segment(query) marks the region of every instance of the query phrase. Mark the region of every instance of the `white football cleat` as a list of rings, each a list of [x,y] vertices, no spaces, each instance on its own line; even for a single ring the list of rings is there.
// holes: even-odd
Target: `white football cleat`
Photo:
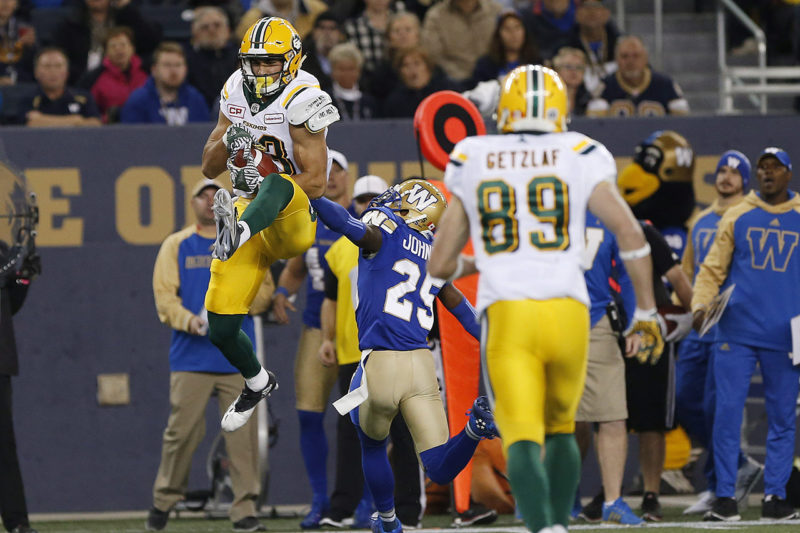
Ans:
[[[278,389],[278,383],[275,376],[272,372],[267,371],[268,377],[268,384],[262,391],[253,391],[245,386],[242,392],[237,399],[228,408],[222,418],[221,423],[222,430],[226,432],[231,432],[236,430],[245,425],[251,416],[260,400],[269,396],[272,391]]]
[[[216,239],[212,246],[212,257],[225,261],[235,252],[239,245],[241,230],[237,222],[237,211],[230,193],[225,189],[221,188],[215,193],[214,197],[213,210],[216,223]]]

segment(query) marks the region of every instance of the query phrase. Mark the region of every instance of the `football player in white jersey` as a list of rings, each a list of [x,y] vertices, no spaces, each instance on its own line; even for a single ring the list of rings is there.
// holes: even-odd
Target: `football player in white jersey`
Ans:
[[[217,226],[217,238],[214,244],[210,283],[206,297],[210,339],[245,377],[246,385],[238,399],[229,407],[222,420],[222,430],[232,431],[242,426],[250,417],[258,401],[277,387],[276,377],[261,367],[250,342],[240,327],[258,288],[271,263],[278,259],[297,256],[314,244],[316,218],[308,199],[320,197],[325,191],[329,162],[325,139],[327,126],[338,120],[339,116],[328,95],[320,89],[316,78],[300,69],[303,59],[300,37],[289,22],[276,16],[259,19],[246,33],[240,46],[241,69],[232,74],[221,91],[219,119],[203,150],[202,172],[211,179],[228,168],[236,198],[221,188],[215,196],[214,209]],[[281,172],[262,177],[258,169],[259,157],[271,157]],[[244,149],[244,166],[237,165],[236,153]],[[265,152],[250,152],[253,145]]]
[[[588,296],[581,267],[585,238],[585,211],[587,207],[615,234],[638,298],[633,328],[642,335],[633,355],[645,360],[657,360],[663,348],[652,288],[650,251],[640,226],[615,187],[616,165],[610,153],[599,143],[583,135],[566,131],[567,99],[563,82],[553,70],[530,64],[516,68],[504,79],[497,111],[499,135],[466,138],[455,146],[445,173],[445,183],[453,195],[436,238],[428,266],[431,276],[451,279],[480,271],[477,308],[483,319],[482,357],[497,423],[508,458],[508,472],[512,489],[525,523],[532,532],[558,533],[566,529],[580,475],[580,456],[574,437],[574,419],[585,379],[589,331]],[[474,260],[459,254],[471,235],[475,250]]]

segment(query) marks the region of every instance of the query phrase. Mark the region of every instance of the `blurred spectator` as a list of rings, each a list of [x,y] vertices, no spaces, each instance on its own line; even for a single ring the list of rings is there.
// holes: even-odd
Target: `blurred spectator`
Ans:
[[[329,8],[322,0],[257,0],[249,10],[245,12],[236,27],[235,34],[237,40],[241,40],[249,27],[263,17],[275,16],[289,20],[302,40],[312,31],[315,20],[317,16]]]
[[[419,46],[399,51],[396,60],[396,69],[399,73],[401,82],[389,95],[383,105],[383,117],[413,117],[419,103],[427,96],[437,91],[455,89],[456,84],[444,75],[436,72],[434,63],[426,50]]]
[[[69,83],[74,84],[86,71],[99,67],[102,62],[107,31],[116,26],[125,26],[131,28],[135,37],[133,43],[142,57],[149,57],[161,39],[162,34],[160,26],[144,17],[138,8],[127,0],[110,0],[80,0],[71,14],[63,20],[51,36],[40,36],[43,43],[56,45],[65,51],[70,62]]]
[[[331,94],[333,101],[340,113],[342,120],[356,120],[369,119],[375,116],[376,104],[372,95],[360,91],[359,84],[364,60],[361,53],[353,43],[349,42],[337,45],[331,50],[329,58],[332,68],[332,90]]]
[[[569,47],[562,47],[553,59],[554,68],[564,82],[567,88],[569,111],[572,116],[581,116],[586,114],[587,105],[592,100],[592,95],[587,89],[585,85],[584,75],[586,71],[586,57],[580,49]]]
[[[521,64],[540,64],[541,60],[536,43],[526,30],[519,15],[514,11],[506,11],[499,17],[497,26],[492,36],[487,54],[478,59],[473,73],[471,85],[475,86],[478,82],[501,78],[510,71]]]
[[[349,40],[357,46],[364,56],[364,70],[369,73],[373,72],[385,54],[385,48],[386,32],[391,14],[390,7],[391,0],[364,0],[365,6],[364,10],[358,17],[345,20],[345,31]]]
[[[105,123],[117,122],[119,117],[119,111],[130,95],[132,91],[142,86],[146,82],[148,74],[142,69],[142,61],[135,53],[132,30],[125,27],[117,27],[111,29],[107,34],[105,45],[105,57],[101,66],[86,73],[78,83],[79,87],[89,90],[94,98]]]
[[[387,26],[387,48],[383,58],[377,65],[374,71],[370,74],[363,76],[364,84],[369,92],[376,98],[378,102],[382,102],[399,83],[399,76],[393,64],[399,51],[420,45],[420,20],[415,14],[408,12],[398,12],[391,17]]]
[[[607,76],[615,71],[617,66],[614,60],[616,43],[619,36],[619,32],[612,20],[610,10],[599,0],[584,0],[577,9],[576,14],[577,23],[569,45],[583,50],[588,59],[589,66],[584,77],[584,82],[589,90],[593,94],[600,89],[600,83]]]
[[[423,24],[422,41],[423,45],[430,53],[435,64],[439,65],[452,80],[463,82],[472,76],[477,59],[487,53],[493,32],[497,24],[497,18],[502,8],[495,0],[444,0],[428,10]]]
[[[576,22],[576,10],[574,0],[541,0],[541,4],[535,4],[532,9],[523,11],[523,20],[529,34],[535,38],[540,52],[545,59],[551,59],[560,47],[569,44]]]
[[[617,41],[616,52],[617,72],[606,77],[603,81],[604,86],[599,97],[589,103],[587,114],[591,116],[642,116],[687,115],[689,111],[689,105],[678,84],[665,74],[653,71],[648,65],[648,53],[641,39],[636,36],[626,36]]]
[[[230,40],[231,34],[228,18],[221,8],[212,6],[198,7],[194,12],[194,18],[192,24],[192,37],[190,45],[185,46],[186,61],[188,68],[188,82],[202,93],[209,109],[213,109],[217,103],[221,89],[230,75],[231,71],[236,65],[238,54],[238,46]]]
[[[184,125],[189,122],[209,121],[209,110],[201,93],[186,82],[187,68],[184,50],[179,44],[172,42],[164,42],[159,45],[154,54],[151,76],[143,86],[133,91],[121,112],[121,123],[160,123],[172,126]]]
[[[57,127],[96,126],[101,124],[99,111],[91,95],[67,88],[68,60],[63,51],[57,48],[45,48],[37,54],[34,63],[34,75],[38,85],[38,89],[21,114],[19,122],[32,127]]]
[[[33,60],[36,37],[34,27],[18,19],[18,0],[0,0],[0,86],[13,85],[19,81],[28,82],[33,80]]]
[[[345,40],[345,36],[340,21],[332,11],[327,11],[320,14],[317,18],[310,36],[303,42],[303,49],[307,55],[302,68],[317,78],[320,83],[321,90],[330,93],[332,88],[331,67],[329,55],[333,47]]]

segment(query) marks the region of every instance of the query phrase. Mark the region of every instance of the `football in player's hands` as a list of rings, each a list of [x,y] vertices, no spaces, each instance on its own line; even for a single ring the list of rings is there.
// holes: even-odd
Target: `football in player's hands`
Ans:
[[[662,327],[662,335],[665,339],[673,333],[679,325],[674,315],[683,315],[687,312],[685,308],[681,306],[672,304],[668,304],[666,305],[658,306],[659,321]]]
[[[258,169],[260,176],[265,177],[272,173],[278,173],[280,172],[270,155],[265,152],[254,147],[250,147],[253,165],[254,164]],[[244,149],[240,149],[233,155],[233,163],[238,167],[244,167],[247,163]]]

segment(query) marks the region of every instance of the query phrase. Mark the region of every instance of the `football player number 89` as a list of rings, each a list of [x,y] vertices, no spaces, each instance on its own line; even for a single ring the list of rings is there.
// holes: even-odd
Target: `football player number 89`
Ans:
[[[384,312],[397,317],[405,321],[410,322],[415,306],[412,302],[405,298],[406,294],[416,291],[421,276],[419,266],[411,260],[401,259],[394,263],[392,270],[407,277],[405,280],[387,289],[384,305]],[[432,277],[426,273],[419,292],[424,306],[416,308],[416,317],[421,327],[429,331],[433,325],[433,314],[432,307],[435,296],[431,291],[434,286],[440,288],[444,285],[444,281]]]
[[[568,185],[555,176],[539,176],[534,178],[527,184],[527,208],[542,223],[552,225],[552,231],[537,230],[529,233],[530,244],[542,251],[565,251],[570,245],[568,229],[569,223],[569,206]],[[478,204],[483,230],[482,239],[487,253],[512,252],[518,249],[520,241],[517,215],[516,192],[513,186],[501,180],[491,180],[481,183],[477,190]]]

